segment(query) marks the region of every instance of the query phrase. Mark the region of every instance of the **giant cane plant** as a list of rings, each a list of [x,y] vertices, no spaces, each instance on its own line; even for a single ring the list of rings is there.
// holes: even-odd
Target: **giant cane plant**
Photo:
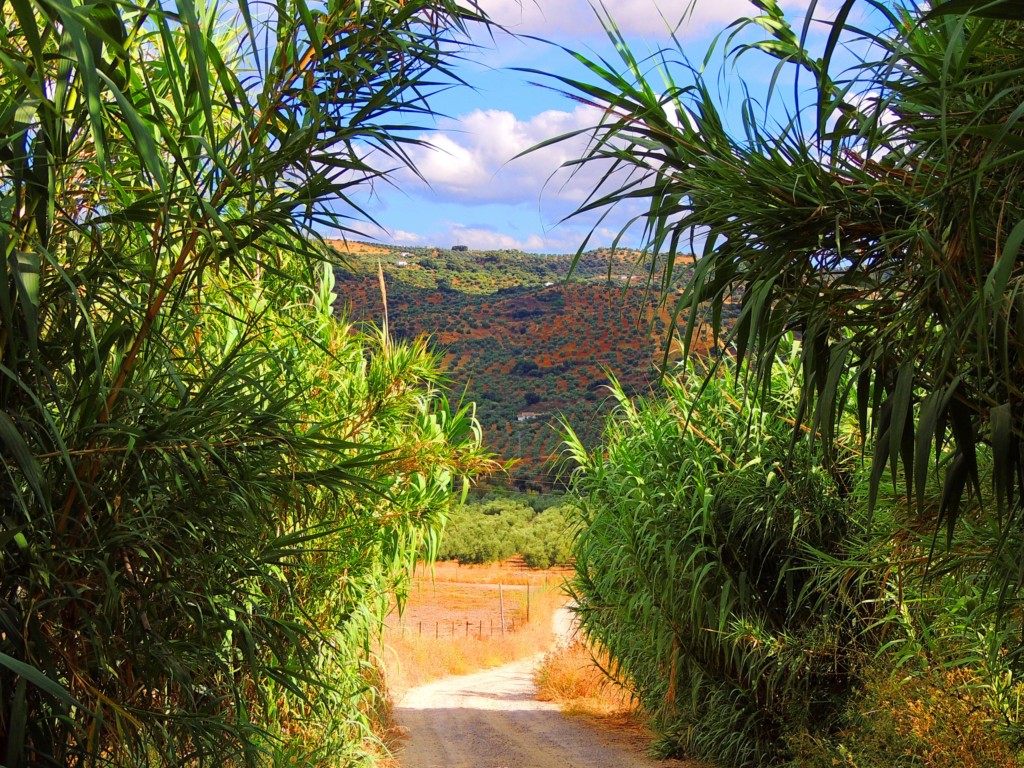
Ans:
[[[1009,2],[950,2],[937,5],[847,0],[829,17],[813,2],[802,27],[793,27],[775,0],[755,0],[757,15],[738,21],[718,38],[727,56],[749,67],[759,58],[771,74],[762,90],[746,89],[728,106],[712,76],[713,52],[694,60],[682,41],[648,61],[637,57],[609,18],[606,26],[621,58],[614,63],[573,54],[590,73],[590,79],[556,78],[570,95],[603,108],[587,152],[573,165],[595,164],[618,183],[601,185],[579,211],[638,203],[651,278],[666,287],[690,250],[696,251],[692,279],[676,307],[685,345],[708,308],[717,334],[725,304],[740,301],[738,321],[719,339],[763,387],[769,386],[772,361],[787,332],[802,335],[803,399],[796,420],[822,438],[830,462],[844,404],[854,403],[872,460],[870,504],[888,470],[915,509],[951,537],[966,493],[980,493],[978,450],[987,445],[993,453],[996,515],[1008,536],[1019,524],[1024,496],[1024,291],[1024,188],[1021,184],[1024,63],[1019,5]],[[939,499],[925,498],[930,472],[944,479]],[[1019,574],[1007,574],[1009,585],[1020,583]]]
[[[450,411],[436,392],[437,362],[423,347],[352,335],[331,318],[331,273],[315,269],[327,252],[317,233],[364,217],[353,192],[407,159],[408,127],[429,112],[429,93],[448,81],[457,36],[481,18],[474,5],[445,0],[242,3],[230,8],[201,2],[133,3],[16,0],[0,9],[0,454],[0,761],[6,765],[189,765],[266,762],[274,757],[347,763],[366,734],[363,699],[371,688],[360,661],[402,565],[436,535],[441,509],[457,478],[483,467],[471,413]]]

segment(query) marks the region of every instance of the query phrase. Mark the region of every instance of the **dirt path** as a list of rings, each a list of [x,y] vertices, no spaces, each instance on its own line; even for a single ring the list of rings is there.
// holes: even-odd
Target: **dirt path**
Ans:
[[[640,748],[621,735],[606,732],[561,715],[556,704],[535,700],[536,688],[532,680],[532,672],[543,656],[538,656],[475,674],[448,678],[410,690],[395,710],[396,721],[407,733],[397,756],[403,768],[649,768],[653,766],[684,766],[676,761],[653,761],[643,755]],[[564,609],[555,615],[556,635],[563,636],[568,631],[570,619],[568,611]]]

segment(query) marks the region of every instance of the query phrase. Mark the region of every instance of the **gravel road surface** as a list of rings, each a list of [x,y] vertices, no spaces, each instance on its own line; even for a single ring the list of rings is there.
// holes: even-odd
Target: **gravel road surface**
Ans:
[[[554,703],[537,701],[532,674],[543,655],[539,655],[494,669],[474,674],[443,679],[409,691],[396,708],[395,718],[405,734],[398,756],[402,768],[650,768],[654,766],[685,766],[677,761],[654,761],[646,757],[638,746],[622,736],[564,716]],[[571,616],[565,609],[555,616],[556,636],[566,636]]]

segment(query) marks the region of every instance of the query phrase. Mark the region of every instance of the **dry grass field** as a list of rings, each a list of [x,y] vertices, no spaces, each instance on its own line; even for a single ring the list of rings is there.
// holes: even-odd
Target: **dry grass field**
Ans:
[[[478,566],[446,562],[420,568],[415,575],[403,610],[391,613],[385,630],[381,655],[389,690],[396,699],[410,688],[449,675],[466,674],[546,651],[553,642],[552,617],[556,609],[567,601],[560,587],[568,570],[535,571],[525,568],[520,558],[502,563]]]
[[[557,702],[565,713],[603,720],[612,720],[619,724],[632,723],[640,724],[640,718],[635,702],[626,691],[607,676],[603,670],[609,668],[607,655],[600,653],[594,654],[584,642],[575,638],[567,642],[562,643],[547,653],[535,676],[540,700]]]
[[[371,255],[385,255],[393,253],[393,249],[387,247],[369,243],[351,240],[342,240],[328,240],[327,243],[341,253],[346,254]]]
[[[535,674],[541,700],[556,702],[565,713],[578,718],[605,734],[613,732],[620,741],[632,743],[638,751],[647,748],[651,737],[633,700],[604,675],[585,644],[573,638],[558,641],[552,629],[555,611],[567,602],[561,586],[572,569],[530,570],[519,557],[502,563],[486,565],[461,565],[453,561],[417,568],[403,611],[391,613],[384,633],[380,657],[391,701],[398,702],[409,689],[451,675],[469,674],[541,653],[545,654]],[[389,711],[378,712],[385,741],[393,746],[398,735]],[[396,760],[384,760],[381,768],[400,768]],[[529,622],[526,618],[527,587],[530,598]],[[501,610],[504,608],[505,632],[501,633]]]

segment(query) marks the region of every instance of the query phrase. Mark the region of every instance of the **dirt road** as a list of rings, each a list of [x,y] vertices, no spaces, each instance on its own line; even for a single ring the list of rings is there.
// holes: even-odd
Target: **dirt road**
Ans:
[[[407,732],[397,756],[403,768],[649,768],[653,766],[684,766],[676,761],[655,762],[645,757],[640,748],[627,739],[563,716],[555,704],[535,700],[536,688],[532,681],[532,672],[543,656],[535,657],[476,674],[447,678],[409,691],[395,710],[396,721]],[[564,611],[556,615],[556,632],[561,636],[568,626],[569,614]]]

